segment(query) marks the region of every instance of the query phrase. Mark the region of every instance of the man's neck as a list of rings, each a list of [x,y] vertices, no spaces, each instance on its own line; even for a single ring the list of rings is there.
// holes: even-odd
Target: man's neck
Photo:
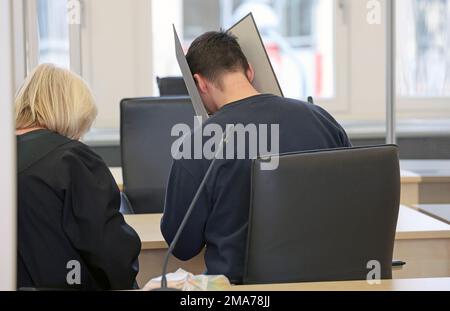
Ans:
[[[231,103],[247,98],[258,95],[260,94],[246,78],[242,75],[235,76],[231,75],[223,79],[222,83],[222,87],[223,91],[218,102],[219,109]]]

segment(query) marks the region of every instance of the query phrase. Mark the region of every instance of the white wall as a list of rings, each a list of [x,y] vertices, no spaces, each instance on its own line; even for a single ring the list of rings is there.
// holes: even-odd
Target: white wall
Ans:
[[[365,119],[381,121],[385,120],[386,107],[385,102],[385,64],[386,60],[385,53],[385,24],[383,18],[381,25],[370,25],[367,21],[367,1],[355,0],[347,0],[350,5],[349,18],[349,72],[349,106],[350,110],[348,112],[337,116],[343,119]],[[385,0],[381,0],[383,7],[385,6]]]
[[[94,93],[99,107],[99,115],[94,127],[101,128],[118,128],[120,116],[119,104],[121,99],[128,97],[150,96],[153,92],[152,49],[152,43],[151,0],[96,0],[94,1],[84,1],[84,14],[82,22],[82,75],[89,83]]]
[[[98,120],[95,126],[99,128],[119,128],[119,101],[125,97],[148,96],[158,94],[154,79],[156,73],[163,75],[178,74],[178,69],[173,50],[172,22],[176,24],[181,32],[182,12],[182,0],[97,0],[85,2],[85,19],[82,32],[83,68],[83,75],[90,83],[97,98],[100,110]],[[367,0],[344,0],[348,7],[345,26],[336,24],[337,39],[335,43],[337,64],[336,99],[332,101],[318,101],[341,121],[370,121],[385,122],[386,105],[385,100],[385,5],[387,0],[379,0],[382,7],[381,25],[370,25],[367,21]],[[400,118],[450,117],[450,106],[447,99],[407,99],[399,98],[398,103],[398,114]],[[172,61],[168,61],[167,55],[171,56]]]
[[[16,286],[16,205],[15,182],[16,171],[15,156],[15,142],[13,118],[13,91],[14,87],[13,60],[12,48],[13,44],[11,26],[11,2],[14,0],[0,0],[0,94],[0,140],[2,143],[2,148],[0,154],[0,199],[1,197],[0,213],[0,291],[9,290],[15,290]]]
[[[153,57],[152,61],[153,65],[153,76],[155,80],[158,74],[162,77],[173,76],[180,76],[181,74],[178,64],[175,57],[175,48],[172,24],[176,27],[180,37],[183,37],[182,18],[183,20],[182,7],[182,0],[152,0],[152,39],[155,44],[153,50]],[[159,94],[159,91],[155,90],[155,94]],[[169,54],[170,58],[167,57]]]

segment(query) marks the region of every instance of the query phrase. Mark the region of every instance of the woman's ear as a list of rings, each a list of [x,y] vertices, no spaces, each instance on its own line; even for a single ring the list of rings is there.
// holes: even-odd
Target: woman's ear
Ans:
[[[198,88],[200,93],[203,94],[207,94],[208,92],[208,85],[206,82],[205,78],[198,74],[194,74],[194,76],[193,76]]]
[[[251,84],[252,83],[253,83],[255,76],[255,74],[253,66],[250,64],[249,63],[249,68],[248,68],[246,73],[247,77]]]

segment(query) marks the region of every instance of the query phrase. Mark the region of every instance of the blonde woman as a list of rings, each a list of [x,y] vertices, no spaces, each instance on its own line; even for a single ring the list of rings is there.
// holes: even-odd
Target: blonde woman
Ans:
[[[120,204],[120,192],[107,167],[100,157],[93,152],[85,145],[78,141],[90,127],[96,117],[97,111],[91,92],[81,78],[66,70],[47,64],[40,66],[28,77],[15,100],[18,158],[18,287],[97,290],[102,289],[129,289],[133,287],[138,269],[137,259],[140,249],[140,241],[135,231],[128,226],[119,212]]]

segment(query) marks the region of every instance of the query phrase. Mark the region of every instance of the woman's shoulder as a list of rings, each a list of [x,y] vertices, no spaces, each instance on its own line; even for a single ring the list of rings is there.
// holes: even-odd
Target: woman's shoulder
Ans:
[[[60,148],[61,152],[65,154],[72,154],[81,156],[97,158],[101,159],[99,155],[94,152],[89,146],[80,141],[74,140],[72,140]]]
[[[59,153],[60,157],[63,162],[69,161],[70,162],[76,161],[84,164],[89,167],[93,167],[97,166],[106,167],[106,165],[101,157],[96,153],[87,145],[79,141],[72,140],[68,143],[60,147]]]
[[[61,177],[68,176],[73,180],[78,180],[93,187],[96,184],[107,184],[112,183],[113,178],[108,167],[101,157],[94,152],[90,147],[83,143],[78,141],[71,141],[71,142],[61,147],[58,157],[55,161],[57,161],[61,172],[62,172]]]
[[[89,146],[79,141],[69,139],[56,133],[45,132],[41,132],[39,136],[35,134],[36,138],[31,136],[21,137],[18,141],[18,174],[22,176],[26,176],[30,174],[44,178],[51,181],[54,180],[58,184],[63,183],[75,176],[79,176],[84,180],[89,176],[97,176],[99,179],[106,178],[110,179],[110,172],[107,166],[101,157],[94,152]]]
[[[97,154],[88,146],[80,141],[71,139],[54,132],[47,131],[43,131],[40,133],[36,133],[34,138],[30,136],[19,139],[19,156],[22,155],[29,160],[23,162],[37,163],[41,159],[45,159],[53,164],[55,168],[67,165],[81,164],[88,167],[102,167],[106,165],[101,157]],[[34,154],[34,156],[30,156],[30,154]]]

